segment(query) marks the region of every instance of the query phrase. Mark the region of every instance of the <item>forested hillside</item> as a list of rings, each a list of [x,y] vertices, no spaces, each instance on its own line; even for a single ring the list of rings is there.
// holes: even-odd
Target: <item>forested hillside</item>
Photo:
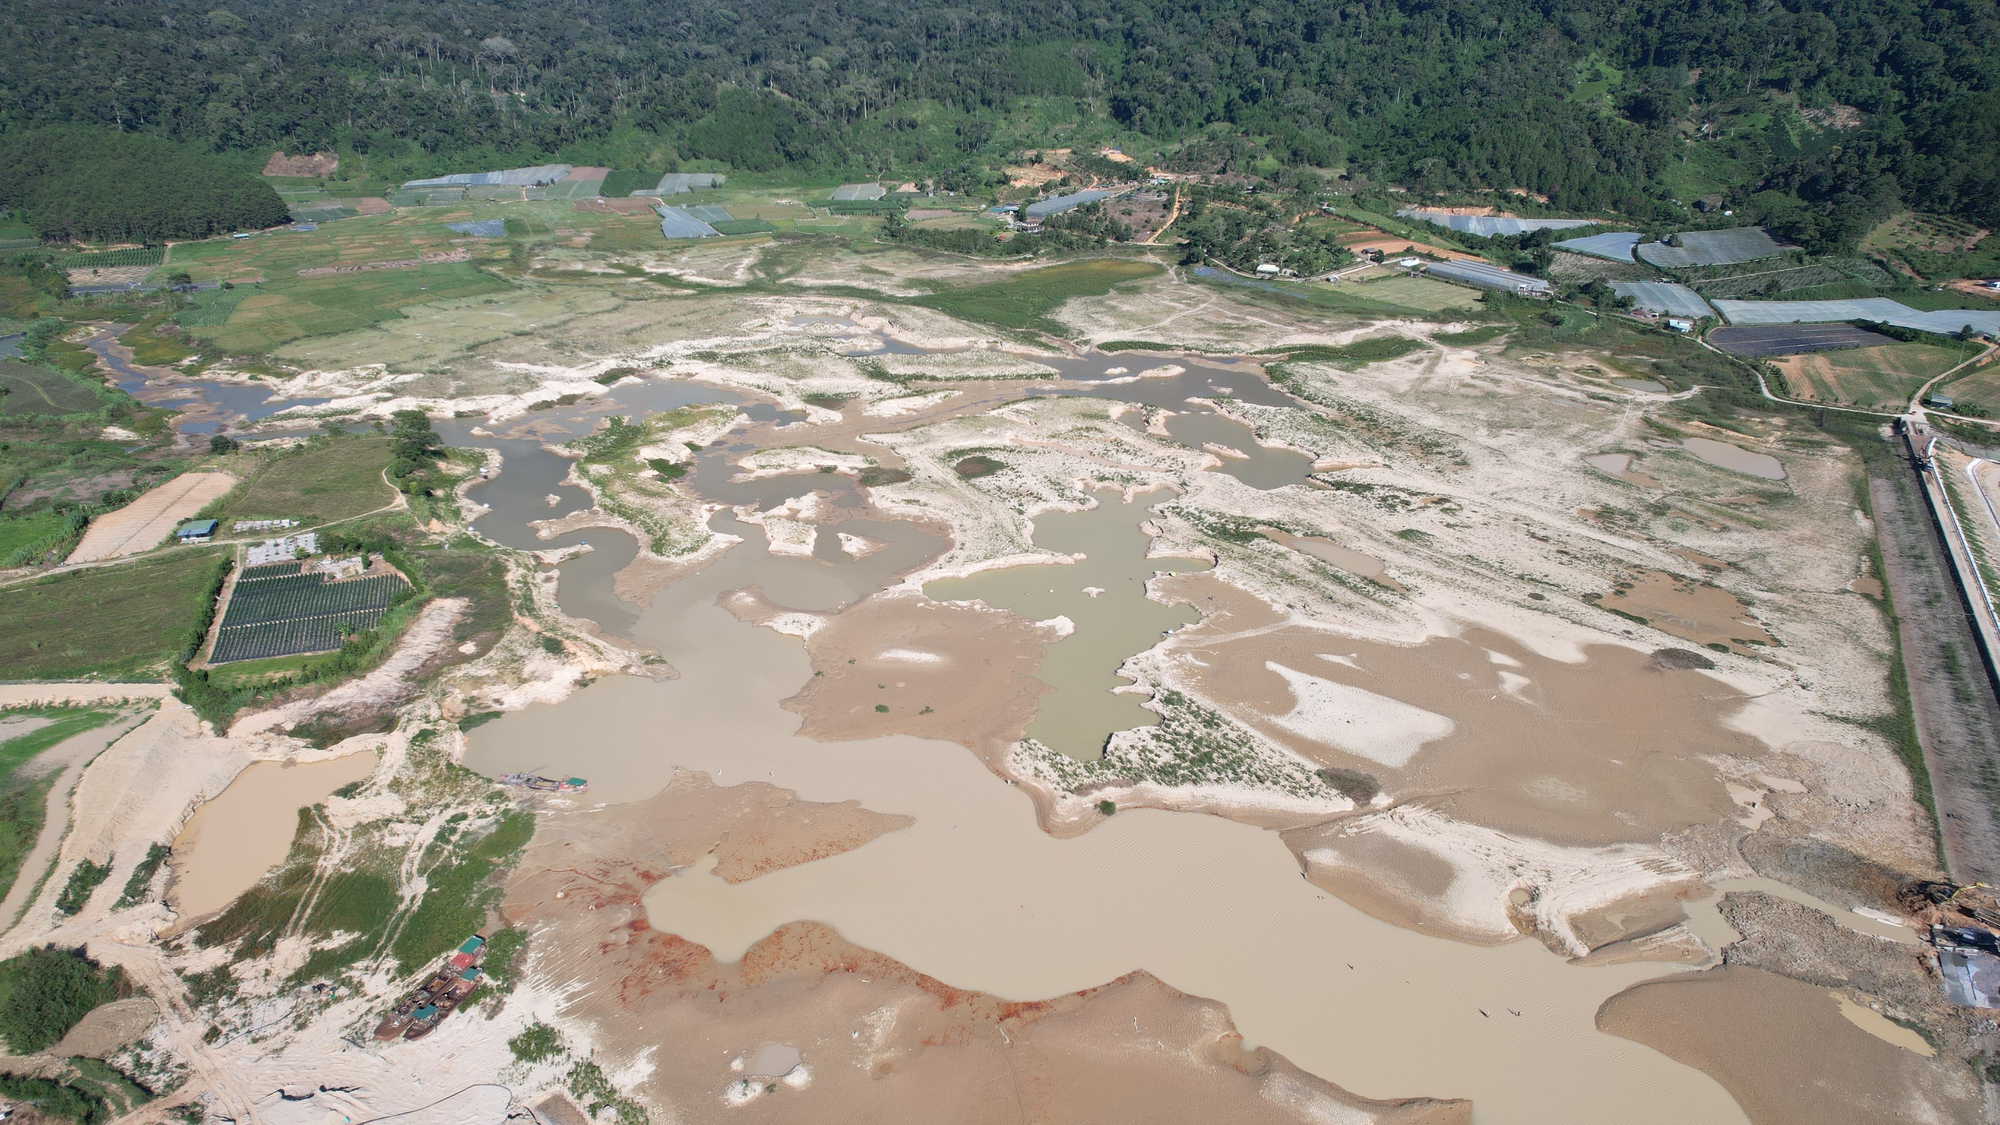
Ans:
[[[1683,209],[1690,194],[1716,189],[1811,244],[1849,241],[1875,217],[1901,203],[1993,224],[2000,218],[2000,22],[1993,0],[1445,0],[970,0],[730,0],[729,7],[672,0],[325,0],[133,0],[113,6],[8,1],[0,81],[0,124],[16,128],[66,121],[162,135],[218,152],[339,147],[403,169],[560,154],[609,160],[622,150],[733,167],[963,176],[1007,150],[1101,127],[1158,150],[1230,154],[1265,174],[1280,166],[1332,168],[1417,189],[1527,188],[1568,209],[1614,209],[1639,217]]]
[[[66,126],[8,132],[0,138],[0,207],[23,210],[31,226],[47,241],[158,243],[167,239],[195,239],[239,229],[267,227],[287,220],[287,208],[269,184],[239,164],[149,136]]]

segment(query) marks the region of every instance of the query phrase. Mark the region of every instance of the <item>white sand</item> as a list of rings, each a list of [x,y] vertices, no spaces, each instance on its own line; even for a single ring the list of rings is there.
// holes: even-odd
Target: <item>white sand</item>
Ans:
[[[1427,743],[1450,735],[1456,727],[1451,719],[1363,689],[1298,672],[1275,662],[1266,662],[1266,667],[1286,679],[1298,703],[1287,715],[1272,717],[1278,725],[1295,734],[1393,768],[1403,767]]]

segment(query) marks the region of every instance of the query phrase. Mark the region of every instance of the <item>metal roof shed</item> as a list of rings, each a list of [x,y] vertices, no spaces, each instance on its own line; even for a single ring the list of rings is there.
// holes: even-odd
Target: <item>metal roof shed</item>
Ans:
[[[1111,197],[1115,193],[1108,191],[1092,189],[1052,198],[1028,205],[1022,210],[1025,216],[1038,219]]]
[[[1553,292],[1547,280],[1516,273],[1487,263],[1461,260],[1429,263],[1423,269],[1430,276],[1464,284],[1527,295],[1546,296]]]
[[[181,526],[175,534],[180,541],[195,541],[211,539],[215,535],[219,522],[214,519],[192,521]]]

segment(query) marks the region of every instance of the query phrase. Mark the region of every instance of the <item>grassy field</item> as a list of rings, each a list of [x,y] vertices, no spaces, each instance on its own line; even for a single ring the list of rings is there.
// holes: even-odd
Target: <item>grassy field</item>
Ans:
[[[1772,361],[1784,372],[1787,389],[1792,397],[1831,404],[1900,409],[1923,383],[1956,365],[1961,359],[1961,349],[1916,343],[1898,343],[1874,347],[1856,348],[1786,357]]]
[[[0,666],[11,679],[32,680],[88,676],[110,678],[150,676],[187,647],[190,631],[198,627],[212,597],[221,554],[190,548],[126,564],[84,569],[0,589]]]
[[[1119,259],[1091,259],[1026,271],[1000,282],[943,291],[915,301],[953,316],[1019,329],[1039,328],[1059,332],[1061,327],[1046,320],[1046,314],[1073,297],[1104,295],[1116,285],[1160,274],[1164,268],[1154,262]]]
[[[1427,278],[1402,275],[1359,284],[1354,292],[1369,299],[1432,312],[1450,309],[1470,309],[1480,306],[1479,292],[1467,288]]]
[[[380,475],[391,461],[387,438],[372,435],[319,440],[296,449],[273,453],[240,453],[222,460],[220,466],[238,475],[244,482],[204,514],[223,521],[221,532],[231,534],[231,520],[297,519],[313,524],[344,519],[379,509],[393,502],[397,494]]]
[[[63,514],[45,510],[29,514],[0,516],[0,560],[7,560],[18,551],[62,533],[67,528],[68,520]]]
[[[53,775],[19,779],[16,774],[20,767],[35,756],[73,736],[108,723],[116,717],[114,712],[81,708],[45,708],[24,712],[52,719],[50,724],[0,744],[0,898],[10,891],[24,859],[33,848],[45,820],[47,792]],[[25,713],[11,710],[10,715]]]
[[[106,404],[94,388],[80,378],[70,377],[61,372],[11,361],[0,361],[0,388],[4,388],[4,394],[0,394],[0,413],[15,415],[59,415],[94,412]]]
[[[1424,341],[1402,336],[1376,336],[1363,338],[1342,346],[1308,346],[1276,350],[1285,353],[1285,361],[1328,363],[1350,371],[1369,364],[1390,360],[1427,349]]]
[[[1944,393],[1961,406],[1969,405],[1984,411],[1988,417],[2000,418],[2000,362],[1989,362],[1983,366],[1959,376],[1935,389],[1935,393]]]
[[[509,285],[467,263],[445,263],[412,268],[267,282],[246,294],[241,287],[221,324],[189,323],[191,334],[230,354],[262,352],[301,338],[343,332],[398,317],[403,307],[426,302],[506,291]]]

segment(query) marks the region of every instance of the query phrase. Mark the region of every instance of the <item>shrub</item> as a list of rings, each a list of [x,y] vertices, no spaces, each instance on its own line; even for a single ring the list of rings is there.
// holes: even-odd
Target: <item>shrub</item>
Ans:
[[[77,951],[36,948],[0,964],[0,1036],[13,1054],[24,1055],[41,1051],[57,1043],[87,1012],[116,997],[124,985],[122,969],[102,969]]]

